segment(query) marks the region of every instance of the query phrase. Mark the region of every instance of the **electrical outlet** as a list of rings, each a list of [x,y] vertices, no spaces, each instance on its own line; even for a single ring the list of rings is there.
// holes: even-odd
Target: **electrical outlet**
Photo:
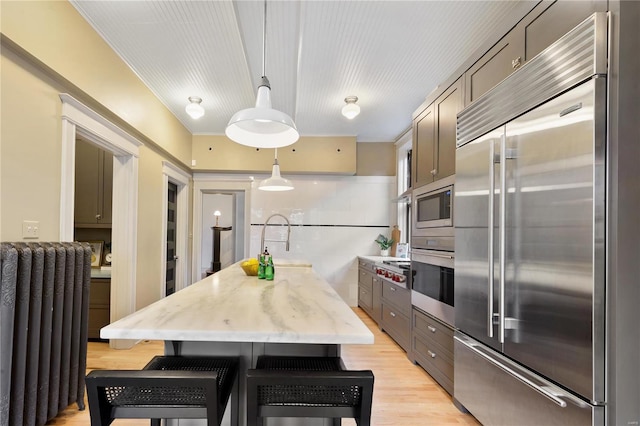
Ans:
[[[196,160],[194,159],[192,159],[191,164],[192,167],[195,167],[196,165]]]
[[[28,221],[24,220],[22,226],[22,237],[25,239],[35,239],[39,238],[39,221]]]

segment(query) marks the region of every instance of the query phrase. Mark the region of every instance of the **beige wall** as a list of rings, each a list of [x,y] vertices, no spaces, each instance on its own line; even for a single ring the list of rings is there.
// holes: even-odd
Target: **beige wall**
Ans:
[[[394,142],[384,143],[357,143],[357,176],[396,176],[396,148]]]
[[[356,173],[356,137],[302,137],[295,143],[286,147],[278,149],[278,159],[283,173],[311,173],[352,175]],[[224,136],[212,135],[193,135],[192,159],[196,161],[193,171],[248,172],[267,172],[271,170],[274,158],[274,149],[257,149],[237,144]]]
[[[94,100],[121,119],[142,135],[145,143],[156,144],[185,165],[190,165],[191,149],[191,135],[183,126],[139,79],[67,1],[1,1],[1,34],[8,39],[83,92],[73,94],[83,102],[87,96]]]

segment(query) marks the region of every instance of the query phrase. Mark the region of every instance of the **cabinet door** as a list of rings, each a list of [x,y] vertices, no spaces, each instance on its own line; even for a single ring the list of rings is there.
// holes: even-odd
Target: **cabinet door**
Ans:
[[[576,1],[546,1],[542,2],[527,15],[519,25],[523,27],[525,42],[524,60],[528,61],[563,36],[589,16],[596,12],[604,12],[608,9],[606,0],[578,0]]]
[[[379,324],[381,323],[382,315],[382,286],[381,279],[377,277],[373,277],[372,296],[372,307],[373,319]]]
[[[414,178],[413,187],[415,188],[427,183],[433,182],[434,178],[434,150],[436,137],[435,126],[435,117],[434,104],[431,104],[415,119],[413,135],[414,135],[412,155],[412,167]]]
[[[75,195],[74,218],[76,223],[96,223],[96,216],[99,210],[98,202],[99,196],[97,189],[99,185],[100,178],[99,161],[100,149],[92,144],[79,140],[76,143],[75,176]]]
[[[459,79],[450,87],[434,102],[437,126],[437,143],[435,147],[435,157],[437,160],[434,165],[434,180],[438,180],[455,174],[456,131],[457,113],[461,110],[463,105],[462,84],[462,79]]]
[[[99,187],[100,196],[98,201],[100,206],[98,223],[105,224],[112,224],[112,204],[113,182],[113,154],[105,151],[100,151],[102,158],[101,165],[102,163],[102,172]]]
[[[474,101],[499,83],[507,77],[524,62],[524,40],[521,28],[516,27],[504,37],[486,53],[471,67],[464,73],[466,94],[465,99],[466,105]]]

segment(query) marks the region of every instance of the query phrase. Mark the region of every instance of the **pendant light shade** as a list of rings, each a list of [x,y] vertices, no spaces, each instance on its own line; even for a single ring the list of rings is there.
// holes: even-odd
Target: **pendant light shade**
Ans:
[[[266,191],[286,191],[294,189],[293,185],[291,181],[282,177],[280,174],[280,168],[277,157],[277,150],[276,148],[274,163],[272,167],[272,176],[269,178],[264,180],[259,184],[258,189]]]
[[[285,113],[272,108],[271,99],[271,87],[266,75],[266,35],[267,13],[267,1],[265,0],[264,5],[263,44],[262,78],[258,90],[255,107],[242,110],[232,116],[225,130],[226,137],[242,145],[259,148],[274,148],[287,146],[296,142],[299,138],[299,134],[293,120]]]
[[[255,107],[242,110],[234,114],[230,120],[225,130],[227,137],[240,144],[258,148],[274,148],[287,146],[296,142],[300,137],[294,122],[286,113],[271,108],[271,91],[269,82],[266,76],[263,76],[258,91]]]

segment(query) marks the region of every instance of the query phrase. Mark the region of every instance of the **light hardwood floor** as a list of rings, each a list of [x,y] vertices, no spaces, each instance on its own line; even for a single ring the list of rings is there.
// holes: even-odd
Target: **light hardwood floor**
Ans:
[[[349,369],[371,369],[374,373],[375,377],[372,425],[379,426],[468,425],[476,425],[480,424],[470,415],[461,413],[453,404],[451,398],[421,367],[414,365],[407,359],[406,354],[388,335],[378,329],[375,323],[360,309],[356,307],[355,311],[375,335],[375,345],[344,345],[342,351],[343,360]],[[96,369],[140,369],[155,355],[163,353],[163,342],[151,341],[140,342],[131,350],[111,350],[106,343],[89,342],[87,361],[87,372]],[[72,426],[89,425],[89,410],[79,411],[74,403],[48,424]],[[114,425],[148,426],[149,422],[145,420],[119,420]],[[352,419],[344,419],[342,425],[349,426],[356,425]]]

